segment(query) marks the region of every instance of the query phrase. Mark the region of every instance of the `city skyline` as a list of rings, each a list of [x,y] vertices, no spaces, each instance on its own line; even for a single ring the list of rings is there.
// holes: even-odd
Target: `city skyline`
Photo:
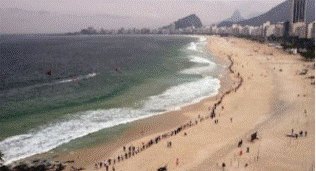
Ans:
[[[33,30],[30,28],[25,32],[44,32],[37,27],[43,25],[47,20],[51,21],[48,28],[47,32],[62,32],[73,31],[90,26],[98,28],[107,28],[111,29],[115,28],[124,27],[132,28],[136,26],[139,28],[145,27],[152,28],[157,28],[171,23],[190,14],[196,14],[201,20],[204,25],[214,24],[230,17],[236,9],[239,9],[244,17],[254,16],[265,12],[286,0],[277,0],[272,2],[265,0],[229,1],[199,0],[173,1],[153,0],[128,1],[124,0],[119,2],[111,0],[103,1],[99,0],[87,1],[80,1],[58,0],[54,1],[14,0],[4,0],[0,2],[2,15],[2,22],[7,26],[2,26],[1,30],[12,30],[12,32],[22,32],[17,27],[32,25],[37,26]],[[46,11],[50,14],[49,19],[45,19],[41,16],[30,14],[22,14],[18,16],[8,13],[3,9],[16,8],[33,12]],[[112,21],[113,17],[121,17],[119,21]],[[121,18],[132,17],[132,20],[127,21]],[[109,22],[99,23],[107,20],[108,17],[112,17]],[[66,27],[67,24],[71,26]]]

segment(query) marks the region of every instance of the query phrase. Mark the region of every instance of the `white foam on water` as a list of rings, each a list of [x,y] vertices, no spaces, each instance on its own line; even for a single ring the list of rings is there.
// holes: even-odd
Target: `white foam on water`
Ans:
[[[89,134],[100,130],[104,128],[112,127],[116,125],[122,124],[133,121],[138,119],[144,115],[141,111],[130,109],[111,109],[107,110],[88,111],[79,113],[74,116],[71,116],[72,119],[64,118],[63,119],[42,127],[38,128],[37,130],[33,130],[26,134],[10,137],[0,142],[0,149],[4,154],[5,164],[9,164],[14,161],[25,158],[31,156],[35,154],[46,152],[72,140]]]
[[[198,63],[209,64],[206,66],[198,67],[194,67],[182,70],[182,71],[179,72],[182,74],[201,74],[208,73],[215,69],[216,65],[215,63],[208,59],[197,56],[189,56],[189,60],[192,62]]]
[[[217,65],[215,63],[208,59],[197,56],[192,56],[194,55],[188,57],[191,62],[200,63],[204,63],[212,65]]]
[[[167,90],[161,94],[159,95],[149,97],[149,100],[144,103],[144,109],[147,111],[162,109],[168,110],[173,109],[176,107],[185,105],[202,97],[207,97],[214,94],[217,94],[217,92],[220,87],[220,82],[218,79],[211,77],[205,77],[197,81],[185,83],[177,86],[172,87]]]
[[[207,40],[207,38],[205,37],[199,37],[199,41],[202,42],[208,41]]]
[[[65,143],[67,143],[74,139],[96,132],[102,129],[112,127],[121,124],[123,124],[147,117],[163,113],[158,111],[167,111],[180,109],[181,107],[200,100],[211,95],[216,95],[221,83],[218,79],[210,77],[206,77],[199,80],[178,85],[177,86],[171,87],[161,94],[159,95],[149,97],[144,103],[142,109],[117,108],[113,109],[105,110],[87,111],[78,113],[74,115],[70,115],[47,125],[32,130],[26,134],[9,137],[0,142],[0,149],[4,154],[5,165],[15,161],[37,154],[47,152]]]
[[[196,42],[190,42],[187,46],[187,50],[191,50],[190,51],[203,53],[205,52],[204,49],[207,39],[206,37],[199,37],[199,40]]]
[[[69,142],[74,139],[79,138],[103,129],[130,122],[147,117],[160,114],[172,110],[177,110],[184,106],[197,102],[207,97],[212,96],[217,94],[220,87],[220,83],[219,79],[208,76],[206,76],[201,79],[171,87],[159,95],[152,96],[142,102],[142,109],[116,108],[105,110],[86,111],[78,113],[74,115],[65,116],[54,122],[32,130],[25,134],[9,137],[0,142],[0,149],[4,154],[5,164],[9,164],[15,161],[37,154],[47,152],[61,145]],[[206,66],[190,68],[182,71],[180,73],[193,74],[200,74],[213,68],[217,65],[208,59],[196,55],[188,56],[190,61],[200,64],[209,64]],[[204,47],[205,38],[200,38],[200,42],[191,42],[187,48],[187,49],[195,51],[199,53],[200,49]],[[97,73],[92,73],[90,74],[76,77],[75,80],[80,80],[92,78],[98,75]],[[65,83],[74,81],[74,79],[65,79],[54,82],[53,84]]]
[[[48,86],[56,84],[60,84],[65,83],[74,82],[78,81],[92,78],[97,76],[99,74],[94,72],[86,75],[83,75],[75,77],[74,77],[70,79],[69,78],[65,79],[58,80],[54,82],[50,83],[46,83],[38,84],[26,87],[24,87],[28,89],[31,88],[36,88],[41,87]]]
[[[199,51],[197,50],[197,46],[196,42],[191,42],[187,48],[188,50],[195,51]]]
[[[65,83],[70,82],[76,81],[83,80],[95,77],[99,74],[96,73],[95,72],[85,75],[83,75],[71,78],[72,79],[66,79],[59,81],[54,82],[53,84]]]

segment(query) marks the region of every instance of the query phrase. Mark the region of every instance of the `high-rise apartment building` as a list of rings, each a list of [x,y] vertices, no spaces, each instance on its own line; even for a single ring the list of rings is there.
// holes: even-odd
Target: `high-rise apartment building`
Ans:
[[[291,23],[304,22],[306,21],[306,0],[290,0],[291,2]]]

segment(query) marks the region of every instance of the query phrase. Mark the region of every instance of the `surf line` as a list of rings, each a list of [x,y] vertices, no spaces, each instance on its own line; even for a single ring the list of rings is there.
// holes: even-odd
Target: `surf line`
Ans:
[[[170,130],[158,136],[151,139],[146,143],[142,141],[142,145],[136,147],[132,145],[127,148],[124,145],[120,154],[116,154],[113,158],[114,153],[110,158],[101,162],[95,164],[96,168],[96,169],[101,168],[103,166],[107,168],[113,166],[111,167],[115,168],[115,163],[118,163],[133,157],[155,144],[158,144],[162,139],[166,139],[172,136],[175,136],[181,132],[189,128],[198,124],[198,123],[203,121],[207,119],[212,119],[216,117],[216,112],[217,106],[221,104],[225,96],[229,94],[233,91],[237,91],[241,86],[244,80],[239,73],[239,71],[236,75],[235,72],[232,68],[234,64],[234,62],[232,58],[232,55],[227,55],[227,57],[230,62],[230,64],[228,68],[229,72],[239,80],[233,83],[234,86],[236,82],[238,82],[237,86],[233,87],[222,94],[217,102],[213,105],[212,110],[212,112],[204,117],[199,115],[197,119],[193,119],[193,121],[191,120],[185,124],[177,127],[177,128]],[[167,143],[167,147],[171,147],[173,142],[169,141]],[[215,124],[219,122],[215,119]],[[184,132],[184,136],[188,135],[186,134],[188,133]],[[223,105],[222,108],[223,110]]]
[[[235,74],[235,72],[236,71],[232,70],[232,66],[234,65],[234,61],[232,59],[231,55],[227,55],[228,59],[230,62],[230,64],[228,68],[231,74],[235,75],[235,76],[238,80],[238,82],[237,86],[223,93],[223,94],[217,102],[217,103],[214,104],[212,110],[211,114],[211,118],[216,117],[216,113],[215,111],[218,105],[219,105],[223,102],[222,101],[226,95],[230,94],[232,91],[236,92],[241,86],[244,80],[243,79],[240,75],[238,71],[238,74]],[[223,110],[223,107],[222,108]]]

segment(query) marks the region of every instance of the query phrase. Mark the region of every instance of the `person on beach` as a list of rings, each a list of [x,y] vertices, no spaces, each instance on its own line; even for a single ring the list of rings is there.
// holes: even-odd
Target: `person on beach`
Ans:
[[[232,117],[230,117],[230,120],[232,124]]]
[[[171,148],[172,144],[170,140],[167,144],[167,147]]]
[[[110,166],[111,164],[111,159],[108,159],[108,162]]]
[[[240,148],[242,146],[243,142],[243,140],[242,140],[238,142],[238,148]]]
[[[180,165],[179,164],[179,159],[177,157],[176,162],[176,166]]]
[[[223,161],[222,166],[223,171],[224,169],[226,166],[226,165]]]

